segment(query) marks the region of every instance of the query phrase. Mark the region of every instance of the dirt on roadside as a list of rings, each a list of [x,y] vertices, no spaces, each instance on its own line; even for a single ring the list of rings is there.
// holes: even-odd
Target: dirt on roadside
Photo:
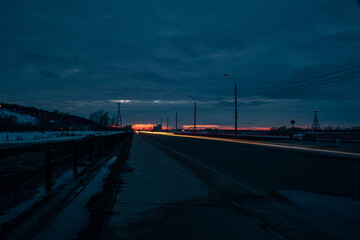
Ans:
[[[120,187],[122,183],[122,174],[133,171],[133,169],[127,165],[127,159],[128,159],[132,141],[132,137],[130,136],[124,144],[120,152],[117,157],[116,161],[110,166],[110,174],[104,179],[104,183],[101,191],[92,197],[86,206],[89,212],[89,220],[87,226],[80,231],[77,238],[78,240],[83,239],[89,240],[96,239],[101,239],[105,236],[108,223],[110,218],[113,205],[115,200],[116,194]]]

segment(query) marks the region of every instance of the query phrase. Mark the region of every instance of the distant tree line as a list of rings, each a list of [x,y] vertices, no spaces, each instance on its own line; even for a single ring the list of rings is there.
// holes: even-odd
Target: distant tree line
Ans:
[[[110,120],[108,113],[101,110],[93,113],[90,115],[89,119],[69,114],[70,113],[63,113],[56,110],[52,111],[48,111],[32,107],[26,107],[21,105],[4,103],[0,103],[0,108],[13,112],[31,116],[38,120],[34,124],[28,123],[19,123],[17,117],[12,115],[4,115],[0,114],[0,131],[57,131],[80,130],[114,130],[108,127]]]
[[[289,127],[289,128],[285,126],[280,126],[282,127],[272,127],[268,133],[270,135],[288,135],[297,133],[313,131],[312,130],[311,128],[310,128]],[[319,132],[360,132],[360,126],[354,126],[347,128],[340,128],[339,126],[335,128],[328,126],[329,127],[322,128],[316,131]]]
[[[109,126],[110,119],[107,112],[102,111],[104,110],[100,110],[90,114],[89,119],[91,122],[91,128],[95,130],[100,130],[104,128],[105,127]]]
[[[33,124],[25,123],[27,124],[21,123],[20,124],[17,120],[17,117],[15,116],[9,115],[11,116],[0,114],[0,131],[35,131],[36,129],[36,128]]]

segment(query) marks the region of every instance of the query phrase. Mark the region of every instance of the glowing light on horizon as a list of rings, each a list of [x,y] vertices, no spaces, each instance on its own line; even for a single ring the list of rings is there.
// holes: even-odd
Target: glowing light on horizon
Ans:
[[[153,130],[154,126],[157,126],[153,124],[133,124],[132,127],[133,130],[137,131],[144,130],[149,131]]]
[[[117,100],[110,100],[110,102],[121,103],[128,103],[133,102],[133,100],[119,99]]]
[[[139,131],[143,130],[148,131],[152,131],[155,125],[156,126],[158,125],[156,124],[134,124],[133,123],[132,128],[135,131]],[[167,129],[165,125],[162,125],[162,130],[164,131],[168,130]],[[171,130],[173,129],[169,127],[169,130]]]
[[[195,127],[199,130],[210,129],[227,130],[234,130],[235,128],[230,126],[222,125],[198,125]],[[243,131],[268,131],[272,128],[268,127],[249,127],[247,128],[238,128],[238,130]],[[183,129],[188,130],[190,130],[194,128],[194,126],[192,125],[182,125]]]
[[[225,125],[197,125],[197,130],[203,130],[207,129],[218,130],[224,130],[233,131],[234,127],[229,126]],[[133,124],[132,127],[133,130],[138,131],[142,130],[151,131],[153,130],[154,126],[157,126],[157,124]],[[238,128],[238,130],[243,131],[268,131],[272,128],[268,127],[249,127],[247,128]],[[183,124],[182,129],[187,130],[191,130],[193,129],[193,125],[184,125]],[[167,130],[166,125],[162,124],[162,129],[163,131]],[[169,126],[169,130],[170,130],[174,129]]]
[[[199,129],[218,129],[221,127],[218,125],[197,125],[196,128]],[[183,129],[187,130],[189,129],[193,129],[194,126],[192,125],[183,125],[183,127],[182,125]]]

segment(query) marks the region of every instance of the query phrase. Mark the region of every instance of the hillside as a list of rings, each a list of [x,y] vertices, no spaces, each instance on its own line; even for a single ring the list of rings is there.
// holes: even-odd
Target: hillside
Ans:
[[[0,131],[19,131],[28,130],[33,131],[56,130],[87,130],[95,124],[93,122],[85,118],[57,111],[48,111],[32,107],[28,107],[16,104],[0,103],[0,118],[1,122]]]

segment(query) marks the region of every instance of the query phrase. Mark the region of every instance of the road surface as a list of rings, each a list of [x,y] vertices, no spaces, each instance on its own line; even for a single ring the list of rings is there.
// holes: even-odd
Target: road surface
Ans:
[[[345,153],[342,155],[335,151],[331,151],[311,149],[307,150],[288,147],[285,144],[284,147],[251,141],[238,142],[216,141],[198,138],[176,136],[171,134],[165,135],[161,134],[144,134],[145,137],[186,157],[219,173],[223,176],[245,187],[250,191],[256,194],[268,194],[275,191],[282,190],[294,190],[317,193],[343,195],[358,199],[360,194],[360,154],[353,155]]]
[[[331,150],[301,147],[295,146],[262,142],[235,140],[203,138],[199,137],[179,136],[168,134],[140,133],[143,137],[165,152],[178,162],[211,189],[233,206],[239,215],[245,215],[257,220],[260,225],[278,239],[359,239],[360,235],[360,180],[360,159],[358,154]]]
[[[135,239],[148,240],[187,239],[191,240],[206,239],[262,239],[277,240],[277,236],[260,225],[257,219],[243,214],[221,197],[205,185],[185,168],[178,164],[176,160],[172,159],[168,155],[140,136],[135,135],[133,140],[128,163],[132,170],[123,176],[123,183],[121,189],[117,194],[107,230],[104,239],[110,240],[115,239]]]
[[[144,132],[131,137],[104,155],[99,155],[97,163],[57,187],[25,212],[7,223],[1,224],[0,238],[5,239],[119,239],[140,239],[144,240],[177,239],[289,239],[298,240],[307,239],[354,240],[360,239],[360,158],[358,153],[354,153],[295,146],[285,144],[227,139],[206,138],[194,136],[179,136],[165,133],[159,134]]]

